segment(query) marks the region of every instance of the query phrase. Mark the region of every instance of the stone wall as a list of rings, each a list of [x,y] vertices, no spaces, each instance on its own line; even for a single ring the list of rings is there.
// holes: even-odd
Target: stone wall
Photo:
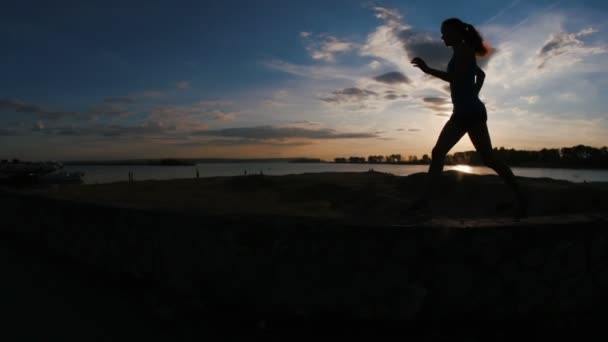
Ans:
[[[186,297],[191,305],[201,308],[263,316],[291,315],[302,317],[326,316],[366,319],[429,319],[470,318],[501,319],[513,317],[546,317],[573,314],[599,314],[607,301],[608,285],[608,234],[606,221],[598,217],[578,223],[521,225],[479,228],[353,226],[330,221],[281,217],[207,217],[70,202],[0,192],[3,221],[1,231],[33,241],[43,242],[50,249],[91,265],[137,277]]]

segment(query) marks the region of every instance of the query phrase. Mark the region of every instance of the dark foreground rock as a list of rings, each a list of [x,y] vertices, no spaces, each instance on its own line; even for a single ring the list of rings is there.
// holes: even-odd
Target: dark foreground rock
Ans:
[[[604,308],[608,303],[608,237],[606,214],[600,210],[532,218],[516,222],[510,219],[477,219],[440,217],[434,221],[403,225],[390,221],[342,220],[338,217],[242,214],[238,212],[223,215],[140,207],[123,207],[40,196],[1,192],[0,204],[4,210],[2,232],[44,246],[51,253],[57,253],[94,268],[138,279],[179,303],[223,322],[247,322],[252,329],[310,328],[311,324],[317,327],[362,327],[399,328],[430,327],[428,333],[476,321],[479,329],[494,329],[508,321],[517,321],[556,332],[569,325],[589,324],[604,316]],[[573,185],[564,184],[564,191],[572,191]]]

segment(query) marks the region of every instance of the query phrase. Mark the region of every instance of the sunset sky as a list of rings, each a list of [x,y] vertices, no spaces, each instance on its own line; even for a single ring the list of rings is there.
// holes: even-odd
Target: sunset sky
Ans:
[[[477,61],[488,74],[480,97],[488,109],[488,123],[494,146],[523,149],[580,145],[608,146],[608,2],[600,1],[457,1],[260,0],[184,1],[121,1],[15,1],[0,10],[0,35],[3,45],[0,61],[0,159],[57,160],[186,157],[311,157],[326,159],[377,154],[421,155],[430,152],[452,108],[445,82],[425,76],[409,62],[420,55],[432,67],[444,70],[452,52],[439,40],[442,20],[453,16],[475,25],[495,50],[494,55]],[[451,152],[474,149],[466,136]]]

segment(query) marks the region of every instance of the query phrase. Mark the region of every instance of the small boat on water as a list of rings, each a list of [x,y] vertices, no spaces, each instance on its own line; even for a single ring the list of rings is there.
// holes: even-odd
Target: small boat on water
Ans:
[[[83,179],[84,173],[80,172],[69,172],[63,171],[63,163],[53,161],[37,162],[24,162],[14,158],[12,161],[4,160],[0,161],[0,184],[48,184],[71,183],[82,183]]]

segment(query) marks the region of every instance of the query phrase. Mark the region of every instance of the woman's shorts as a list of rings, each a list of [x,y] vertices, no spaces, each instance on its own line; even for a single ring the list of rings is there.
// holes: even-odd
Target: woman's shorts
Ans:
[[[480,124],[483,124],[487,122],[487,117],[475,116],[455,116],[453,113],[449,121],[454,123],[457,126],[467,131],[476,126]]]
[[[458,126],[468,130],[473,127],[479,124],[487,122],[487,112],[485,106],[481,101],[478,100],[467,106],[455,106],[454,111],[449,119]]]

